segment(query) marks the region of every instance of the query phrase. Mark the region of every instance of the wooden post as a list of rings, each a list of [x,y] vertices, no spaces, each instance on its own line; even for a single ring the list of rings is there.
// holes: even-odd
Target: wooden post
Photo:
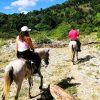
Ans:
[[[50,91],[52,96],[53,96],[55,100],[75,100],[75,98],[71,96],[71,95],[66,92],[61,88],[58,86],[54,85],[50,85]]]

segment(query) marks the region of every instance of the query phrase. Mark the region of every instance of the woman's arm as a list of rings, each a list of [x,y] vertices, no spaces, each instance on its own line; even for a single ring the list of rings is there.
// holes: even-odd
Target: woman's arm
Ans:
[[[79,29],[75,30],[77,31],[77,35],[79,36]]]

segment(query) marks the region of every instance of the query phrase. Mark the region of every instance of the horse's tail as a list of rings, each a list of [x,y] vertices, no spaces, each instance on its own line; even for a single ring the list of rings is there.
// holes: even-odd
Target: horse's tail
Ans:
[[[13,81],[13,67],[11,67],[11,68],[5,71],[4,78],[4,83],[3,92],[5,96],[8,96],[9,95],[10,87],[10,86]]]

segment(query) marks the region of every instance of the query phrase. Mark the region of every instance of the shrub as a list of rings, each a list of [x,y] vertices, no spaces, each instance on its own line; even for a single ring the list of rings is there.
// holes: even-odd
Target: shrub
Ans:
[[[92,28],[88,27],[87,26],[84,32],[87,34],[90,34],[92,32]]]
[[[36,30],[48,30],[52,28],[50,26],[46,24],[40,24],[42,23],[38,24],[35,26]]]
[[[85,23],[83,23],[80,28],[80,31],[83,32],[84,32],[87,26],[87,24]]]
[[[1,38],[0,39],[0,47],[6,44],[7,44],[5,40]]]
[[[52,31],[51,36],[52,37],[58,39],[56,40],[60,40],[66,38],[67,38],[69,29],[70,29],[71,25],[65,22],[62,23]]]
[[[97,33],[97,38],[100,38],[100,28]]]
[[[0,32],[0,38],[6,39],[11,38],[15,38],[17,34],[16,30],[15,33],[13,30],[11,33],[7,32],[9,33],[5,32]]]
[[[51,43],[51,41],[48,37],[43,34],[39,35],[35,40],[35,43],[40,44],[46,43],[45,44]]]

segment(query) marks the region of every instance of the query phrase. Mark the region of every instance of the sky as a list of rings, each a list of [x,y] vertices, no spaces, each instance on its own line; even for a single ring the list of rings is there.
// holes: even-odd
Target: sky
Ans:
[[[63,3],[63,2],[67,0],[0,0],[0,12],[7,14],[20,13],[25,13],[26,14],[28,12],[35,10],[40,10],[40,8],[43,8],[44,9],[54,5]]]

